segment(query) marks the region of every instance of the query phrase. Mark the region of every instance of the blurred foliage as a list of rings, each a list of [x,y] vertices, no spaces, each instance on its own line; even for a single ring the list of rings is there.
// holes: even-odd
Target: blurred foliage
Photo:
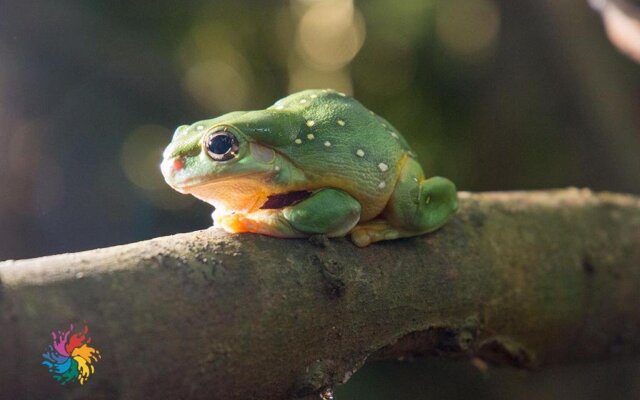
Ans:
[[[176,126],[237,109],[264,108],[293,90],[316,87],[332,87],[354,94],[357,99],[392,122],[415,147],[428,174],[448,176],[463,190],[510,190],[573,186],[640,193],[640,69],[609,45],[597,14],[590,10],[585,1],[431,0],[357,0],[234,1],[61,1],[24,0],[0,3],[0,259],[29,257],[100,247],[210,226],[209,207],[172,191],[162,181],[158,167],[161,152]],[[524,396],[518,398],[556,398],[552,381],[544,396]],[[386,373],[386,366],[369,376],[372,385]],[[488,383],[475,377],[471,385],[477,391]],[[485,391],[476,398],[492,398],[501,392]],[[469,371],[452,375],[454,382],[469,376]],[[345,390],[360,386],[358,374]],[[425,398],[452,398],[434,392]]]

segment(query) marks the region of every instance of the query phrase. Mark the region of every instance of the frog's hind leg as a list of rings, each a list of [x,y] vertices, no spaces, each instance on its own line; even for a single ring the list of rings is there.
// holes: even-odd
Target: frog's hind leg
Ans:
[[[366,246],[373,242],[414,236],[433,231],[442,226],[457,209],[457,197],[455,185],[448,179],[440,177],[425,178],[421,167],[414,159],[408,159],[400,172],[398,181],[386,207],[380,218],[360,224],[352,230],[351,235],[353,242],[360,247]]]

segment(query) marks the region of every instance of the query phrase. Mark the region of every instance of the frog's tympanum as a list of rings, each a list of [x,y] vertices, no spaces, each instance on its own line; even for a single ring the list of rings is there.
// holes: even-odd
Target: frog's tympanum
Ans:
[[[416,156],[400,133],[388,122],[367,109],[353,98],[332,90],[306,90],[281,99],[265,110],[229,113],[216,118],[178,127],[165,152],[161,168],[167,183],[179,192],[188,193],[214,206],[213,223],[229,232],[251,232],[286,238],[294,238],[321,235],[336,237],[351,234],[354,244],[367,247],[371,242],[414,236],[436,230],[443,225],[457,208],[456,188],[452,182],[442,177],[426,178]]]

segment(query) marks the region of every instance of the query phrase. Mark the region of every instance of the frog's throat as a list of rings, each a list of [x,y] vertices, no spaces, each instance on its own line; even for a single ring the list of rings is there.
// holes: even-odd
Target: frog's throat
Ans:
[[[253,211],[259,209],[263,204],[267,202],[269,196],[280,191],[271,181],[269,173],[250,173],[213,181],[202,185],[191,186],[185,189],[185,193],[189,193],[199,199],[212,205],[217,208],[247,212]]]

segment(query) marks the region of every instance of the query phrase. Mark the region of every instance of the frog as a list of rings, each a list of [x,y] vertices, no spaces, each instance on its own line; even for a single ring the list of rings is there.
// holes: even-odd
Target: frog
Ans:
[[[322,236],[330,238],[350,235],[355,246],[364,247],[376,242],[416,236],[435,231],[444,225],[459,208],[455,183],[441,176],[426,177],[416,155],[400,132],[385,119],[371,111],[354,98],[332,89],[309,89],[288,95],[263,110],[235,111],[213,118],[178,127],[163,154],[161,171],[166,182],[178,192],[191,195],[213,206],[213,226],[232,233],[254,233],[283,238],[300,238]]]

